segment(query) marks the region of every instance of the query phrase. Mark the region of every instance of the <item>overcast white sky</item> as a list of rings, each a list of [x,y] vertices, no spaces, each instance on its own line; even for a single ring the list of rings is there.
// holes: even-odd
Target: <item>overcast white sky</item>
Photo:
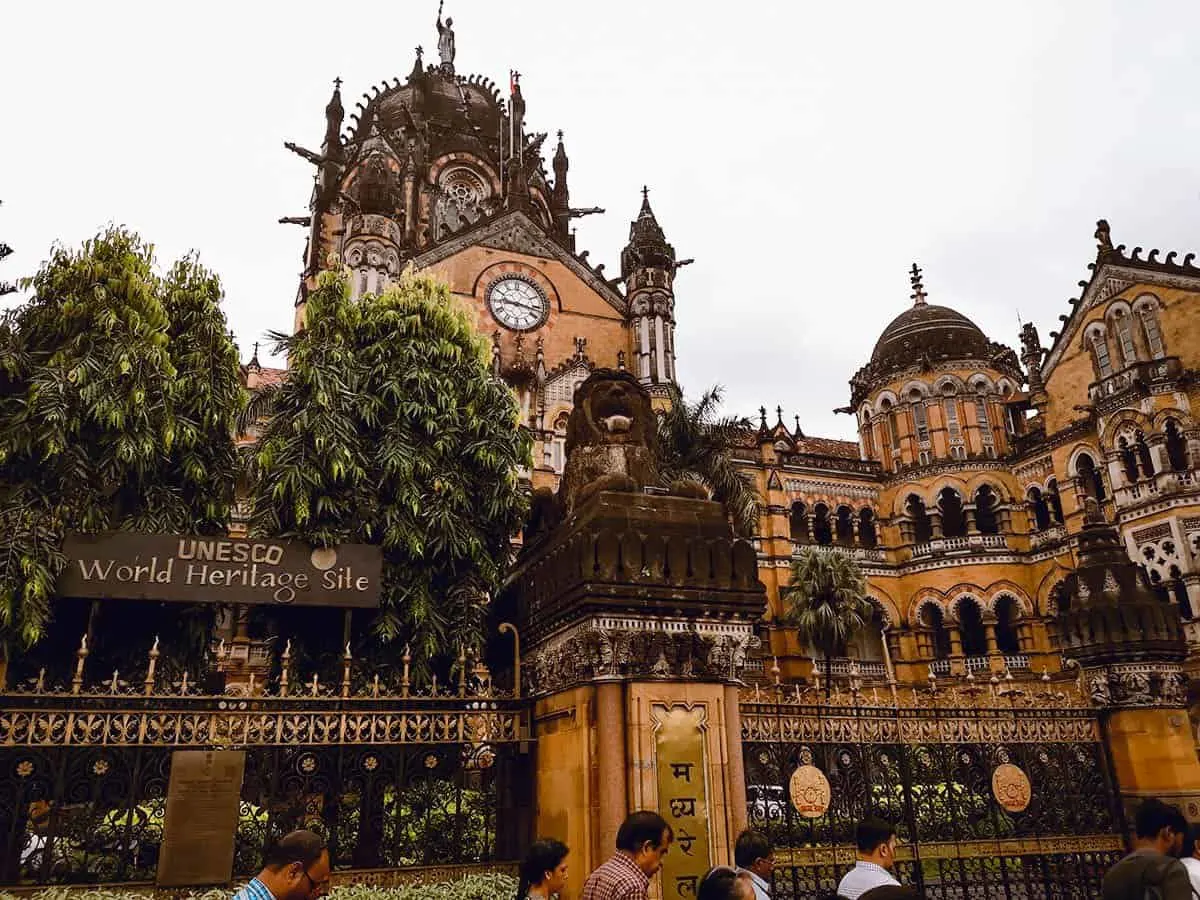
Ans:
[[[446,0],[457,34],[457,71],[481,72],[503,85],[510,66],[522,71],[528,128],[567,133],[572,204],[609,210],[579,222],[579,245],[614,272],[645,182],[650,185],[652,206],[680,256],[697,258],[676,280],[680,379],[690,394],[719,381],[738,413],[781,404],[811,434],[851,436],[854,422],[830,411],[848,401],[847,380],[868,357],[881,329],[909,304],[908,266],[923,265],[929,299],[968,314],[993,338],[1016,346],[1017,315],[1036,321],[1045,341],[1094,256],[1094,221],[1107,216],[1117,244],[1200,250],[1200,53],[1200,2],[923,2],[602,2]],[[275,223],[280,215],[306,215],[313,170],[281,144],[319,145],[332,78],[342,76],[349,105],[372,84],[409,72],[417,43],[436,57],[436,2],[105,2],[13,3],[3,14],[0,238],[17,251],[0,266],[2,280],[32,273],[56,239],[76,245],[110,221],[132,226],[157,245],[162,266],[193,247],[225,280],[227,314],[244,353],[268,328],[290,329],[304,230]]]

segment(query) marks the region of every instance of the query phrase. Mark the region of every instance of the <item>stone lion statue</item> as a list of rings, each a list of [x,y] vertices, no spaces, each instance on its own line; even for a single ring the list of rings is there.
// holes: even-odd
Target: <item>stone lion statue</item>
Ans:
[[[612,369],[597,369],[576,388],[565,441],[566,463],[557,495],[545,487],[535,492],[525,533],[527,539],[549,530],[594,495],[603,491],[634,492],[659,483],[657,433],[657,420],[646,389],[629,372]],[[693,481],[671,484],[671,494],[708,500],[707,490]]]

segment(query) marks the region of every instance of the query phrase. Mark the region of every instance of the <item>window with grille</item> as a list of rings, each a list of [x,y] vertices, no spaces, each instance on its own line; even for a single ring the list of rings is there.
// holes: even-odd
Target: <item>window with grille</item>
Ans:
[[[1102,332],[1094,332],[1091,339],[1097,368],[1100,378],[1108,378],[1113,372],[1111,359],[1105,336]]]
[[[927,413],[924,402],[916,402],[913,407],[913,413],[916,432],[918,440],[922,445],[928,445],[929,441],[929,433]]]
[[[1130,317],[1123,312],[1114,315],[1114,324],[1125,367],[1132,365],[1136,362],[1136,349],[1133,336],[1132,323]]]
[[[991,449],[993,442],[993,435],[987,407],[987,401],[982,397],[978,397],[975,403],[977,422],[980,432],[981,440],[987,453]]]
[[[1157,359],[1165,355],[1165,349],[1157,313],[1154,308],[1148,306],[1142,308],[1139,313],[1146,339],[1148,348],[1152,357]]]

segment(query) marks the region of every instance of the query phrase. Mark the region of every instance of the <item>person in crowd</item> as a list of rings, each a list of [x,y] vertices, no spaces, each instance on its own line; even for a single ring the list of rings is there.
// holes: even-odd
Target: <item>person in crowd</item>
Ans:
[[[755,900],[771,900],[771,882],[774,863],[774,850],[771,843],[764,835],[749,829],[742,832],[736,840],[734,854],[735,864],[740,871],[747,874],[754,890]]]
[[[899,882],[889,872],[894,867],[897,842],[896,830],[891,824],[877,817],[872,816],[860,821],[856,828],[857,863],[842,879],[837,890],[838,896],[850,900],[857,900],[869,890],[883,886],[899,886]]]
[[[646,900],[650,878],[658,871],[673,839],[673,829],[658,813],[650,811],[637,811],[629,815],[619,828],[616,839],[616,853],[591,873],[584,885],[581,900]]]
[[[519,871],[519,883],[516,900],[549,900],[562,892],[566,884],[568,868],[566,860],[569,851],[566,845],[556,839],[539,839],[531,845]]]
[[[1182,852],[1184,839],[1188,831],[1188,823],[1178,809],[1153,798],[1143,801],[1135,815],[1134,851],[1113,865],[1103,879],[1102,900],[1141,900],[1153,896],[1166,900],[1192,900],[1193,896],[1188,871],[1177,857]]]
[[[737,870],[727,866],[716,866],[708,871],[700,882],[696,895],[696,900],[755,900],[756,895],[754,886],[749,872]]]
[[[331,870],[330,857],[324,840],[312,831],[298,830],[287,834],[266,848],[262,872],[234,895],[233,900],[315,900],[329,893]]]
[[[1192,889],[1196,897],[1200,897],[1200,826],[1192,824],[1189,827],[1187,836],[1184,841],[1180,856],[1180,860],[1187,870]]]
[[[923,900],[923,895],[916,887],[896,885],[881,885],[867,891],[860,895],[859,900]]]

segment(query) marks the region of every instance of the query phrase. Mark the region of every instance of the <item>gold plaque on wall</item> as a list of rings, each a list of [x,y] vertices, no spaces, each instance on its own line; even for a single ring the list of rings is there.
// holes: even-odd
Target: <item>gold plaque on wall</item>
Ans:
[[[173,751],[165,809],[162,844],[155,881],[158,887],[186,887],[226,884],[231,880],[246,752],[242,750],[226,750],[198,751]]]
[[[789,785],[789,792],[792,803],[802,816],[809,818],[818,818],[827,812],[831,799],[831,789],[828,780],[822,771],[813,765],[802,765],[793,772]]]
[[[1032,793],[1031,782],[1023,770],[1016,765],[1005,763],[995,767],[992,778],[992,790],[997,803],[1008,812],[1016,813],[1023,812],[1029,805]]]
[[[663,861],[663,900],[696,900],[700,880],[711,866],[708,804],[704,739],[705,708],[680,706],[656,706],[653,714],[657,723],[656,742],[659,811],[671,825],[674,832],[674,845]]]

